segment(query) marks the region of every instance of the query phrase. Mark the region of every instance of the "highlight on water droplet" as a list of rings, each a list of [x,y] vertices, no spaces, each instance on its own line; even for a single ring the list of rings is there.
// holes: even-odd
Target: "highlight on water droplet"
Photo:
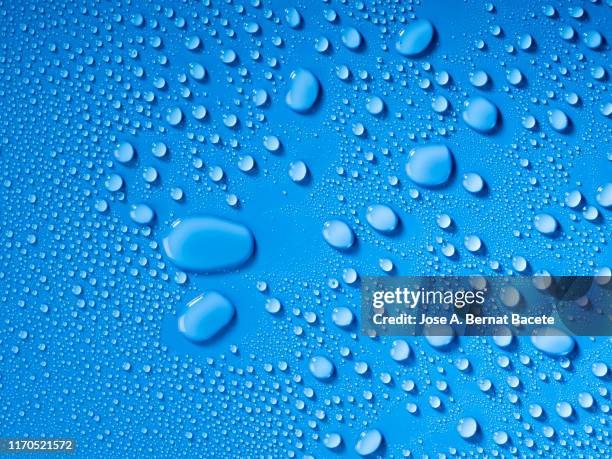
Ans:
[[[200,342],[208,340],[216,335],[229,324],[235,314],[235,309],[233,305],[226,297],[219,293],[214,291],[209,291],[196,297],[187,304],[187,308],[185,312],[178,317],[178,327],[181,333],[190,340],[196,342]]]

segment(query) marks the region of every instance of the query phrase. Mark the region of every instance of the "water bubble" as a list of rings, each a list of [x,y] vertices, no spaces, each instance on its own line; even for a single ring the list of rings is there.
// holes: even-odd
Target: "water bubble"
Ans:
[[[441,229],[448,229],[452,224],[452,220],[450,216],[446,214],[441,214],[437,216],[436,222]]]
[[[425,338],[430,345],[435,348],[443,348],[449,345],[453,341],[454,337],[454,332],[453,328],[448,325],[434,325],[425,327],[424,332]]]
[[[433,24],[429,21],[425,19],[419,19],[412,22],[400,31],[398,39],[395,45],[395,49],[402,55],[410,57],[416,56],[424,52],[430,45],[433,39],[435,31]]]
[[[573,414],[573,410],[572,405],[567,402],[563,401],[557,403],[555,408],[558,415],[563,418],[568,418]]]
[[[608,374],[608,369],[607,365],[603,362],[594,362],[592,366],[592,373],[596,376],[600,378],[602,378]]]
[[[362,43],[362,37],[359,31],[353,27],[348,27],[343,29],[341,33],[341,39],[343,43],[347,48],[351,50],[358,50]]]
[[[271,314],[276,314],[280,312],[282,308],[282,304],[277,298],[271,297],[273,298],[268,298],[265,302],[265,310]]]
[[[306,165],[303,161],[294,161],[289,164],[289,171],[288,173],[290,177],[294,182],[299,183],[304,181],[308,174],[308,169]]]
[[[183,113],[181,109],[177,107],[172,107],[174,108],[168,108],[166,112],[166,120],[170,125],[175,126],[176,126],[181,123],[181,122],[183,118]]]
[[[332,314],[332,320],[337,326],[342,327],[348,327],[353,321],[354,316],[351,310],[345,307],[338,307],[333,309]]]
[[[536,228],[539,232],[543,234],[548,235],[554,234],[558,226],[557,221],[552,215],[545,213],[539,213],[534,218],[534,224]]]
[[[300,27],[302,23],[302,18],[299,12],[298,12],[296,8],[290,7],[292,8],[287,8],[285,11],[285,18],[288,24],[291,28],[296,29]]]
[[[465,247],[471,252],[477,252],[481,249],[482,245],[482,241],[481,240],[478,236],[474,235],[470,235],[465,237],[464,242]]]
[[[449,103],[445,96],[439,95],[438,95],[433,97],[432,104],[432,109],[437,113],[442,113],[446,112],[449,106]]]
[[[326,37],[322,36],[315,39],[315,50],[320,53],[324,53],[328,51],[330,46],[330,42],[329,41]]]
[[[256,89],[253,93],[253,101],[257,107],[261,107],[265,105],[268,101],[269,98],[268,93],[265,89]]]
[[[523,82],[523,78],[524,78],[522,73],[519,69],[515,68],[508,70],[506,74],[507,81],[511,84],[515,86],[519,85]]]
[[[484,187],[484,182],[482,178],[479,174],[473,173],[468,173],[464,175],[462,184],[465,189],[471,193],[475,194],[481,192]]]
[[[280,149],[281,145],[281,143],[277,136],[272,135],[268,135],[263,137],[263,144],[266,149],[271,152],[276,152]]]
[[[393,271],[394,267],[393,261],[387,258],[380,258],[379,261],[379,266],[383,271],[388,273],[392,271]]]
[[[466,417],[459,420],[457,427],[457,431],[462,438],[467,439],[474,437],[477,432],[479,427],[477,421],[472,417]]]
[[[315,356],[310,359],[308,367],[312,375],[316,378],[320,380],[328,380],[334,373],[335,368],[333,363],[327,358],[323,356]]]
[[[493,439],[495,443],[501,446],[501,445],[505,445],[508,441],[508,435],[506,432],[502,431],[496,431],[493,435]]]
[[[189,66],[189,72],[192,77],[196,80],[200,81],[204,79],[206,76],[206,71],[203,65],[198,63],[190,63]]]
[[[518,45],[521,50],[527,51],[531,50],[534,46],[535,42],[533,38],[530,34],[526,33],[527,34],[520,35],[518,39]]]
[[[482,70],[478,70],[477,72],[471,73],[469,79],[471,84],[476,87],[481,88],[487,85],[489,81],[489,77],[487,73],[486,72]]]
[[[531,342],[535,348],[543,352],[552,356],[563,356],[569,354],[574,348],[575,342],[573,338],[561,330],[553,327],[544,327],[535,331],[534,334],[531,338]]]
[[[201,45],[201,41],[199,37],[194,35],[186,38],[185,43],[185,47],[189,50],[193,51],[198,49]]]
[[[154,142],[152,146],[152,153],[155,157],[160,158],[164,157],[167,153],[168,149],[165,143],[161,142]]]
[[[598,187],[597,190],[596,200],[602,207],[607,208],[612,207],[612,181]]]
[[[593,396],[590,393],[586,392],[580,392],[578,395],[578,401],[580,406],[585,409],[589,409],[593,406],[594,402]]]
[[[499,116],[497,107],[492,102],[485,98],[480,96],[476,96],[469,99],[464,103],[465,109],[462,116],[467,125],[478,132],[485,133],[491,132],[497,125]]]
[[[382,443],[383,437],[380,431],[376,429],[372,429],[361,433],[358,441],[355,446],[355,450],[358,454],[362,456],[366,456],[372,454],[378,450]]]
[[[420,146],[416,147],[410,151],[408,160],[406,164],[406,172],[409,178],[417,184],[426,187],[433,187],[442,185],[446,183],[450,177],[453,169],[453,157],[451,152],[445,145],[437,144]]]
[[[398,218],[395,212],[389,207],[385,205],[378,204],[378,205],[369,206],[366,211],[366,221],[376,230],[385,233],[394,231],[398,224]]]
[[[319,95],[320,88],[318,80],[313,73],[305,69],[297,69],[290,74],[290,85],[285,100],[287,105],[296,112],[304,113],[313,107]]]
[[[123,186],[124,182],[122,178],[122,177],[117,174],[111,174],[105,182],[105,186],[108,191],[113,192],[119,191]]]
[[[356,282],[358,278],[358,274],[356,270],[352,268],[346,268],[343,270],[343,274],[342,276],[344,281],[348,284],[353,284]]]
[[[559,132],[563,132],[567,130],[569,126],[570,122],[568,116],[562,110],[558,109],[553,109],[548,112],[548,120],[550,124],[555,130]]]
[[[232,303],[228,299],[218,292],[211,291],[199,295],[188,303],[186,311],[178,317],[178,327],[182,334],[186,336],[190,341],[200,342],[208,340],[219,333],[222,329],[226,327],[235,315],[235,309]]]
[[[181,269],[188,271],[205,272],[238,267],[243,264],[252,256],[255,245],[253,235],[247,227],[222,218],[211,216],[191,216],[175,221],[169,234],[163,240],[164,251],[170,260]]]
[[[342,250],[348,249],[354,244],[355,240],[354,234],[350,227],[344,221],[334,219],[334,220],[325,221],[322,233],[324,238],[328,244],[337,249]]]
[[[369,113],[373,115],[380,115],[384,110],[385,106],[383,101],[380,97],[376,96],[371,96],[373,97],[368,98],[366,102],[366,108]]]
[[[119,143],[117,147],[114,152],[114,156],[118,161],[122,163],[126,163],[132,160],[135,152],[133,147],[131,143],[126,141]]]
[[[512,265],[514,269],[518,272],[523,272],[527,269],[528,265],[528,264],[527,260],[522,256],[518,255],[512,258]]]
[[[153,220],[155,215],[153,210],[149,206],[145,204],[137,204],[131,206],[130,215],[131,219],[135,222],[141,224],[148,224]]]
[[[567,193],[565,198],[565,202],[570,208],[574,209],[580,206],[583,201],[583,197],[580,191],[576,190],[574,190],[568,193]]]
[[[327,448],[332,449],[339,447],[342,442],[342,437],[337,433],[326,433],[323,439],[323,443]]]
[[[589,30],[583,34],[583,40],[586,45],[590,48],[595,50],[601,47],[603,41],[603,37],[599,31],[593,30]]]
[[[410,353],[410,348],[407,342],[403,340],[394,340],[390,352],[392,359],[396,361],[401,362],[405,361],[409,357]]]

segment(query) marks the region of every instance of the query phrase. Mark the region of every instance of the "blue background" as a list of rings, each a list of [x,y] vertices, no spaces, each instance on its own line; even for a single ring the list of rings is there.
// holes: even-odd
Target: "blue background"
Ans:
[[[544,355],[522,338],[502,350],[489,338],[456,338],[447,350],[433,349],[424,338],[410,338],[411,359],[400,365],[388,356],[393,338],[371,339],[333,325],[332,308],[346,306],[358,314],[360,285],[343,282],[343,269],[354,268],[361,276],[384,275],[378,260],[390,258],[398,275],[514,274],[512,258],[523,255],[529,263],[528,273],[545,270],[558,275],[588,275],[612,265],[610,211],[596,202],[597,188],[612,178],[611,124],[602,107],[610,103],[610,2],[552,2],[557,13],[548,18],[542,5],[527,1],[319,2],[242,1],[165,2],[0,2],[0,303],[0,438],[75,437],[78,457],[340,457],[354,457],[359,433],[376,427],[385,437],[375,456],[434,455],[581,457],[610,457],[609,376],[596,377],[593,363],[612,364],[609,337],[579,338],[573,354],[559,359]],[[175,218],[208,213],[240,222],[252,231],[258,248],[249,263],[231,272],[183,275],[166,257],[160,244]],[[176,328],[188,301],[208,290],[220,291],[236,306],[236,318],[212,342],[191,344]],[[448,184],[433,190],[413,185],[404,171],[410,149],[431,143],[445,143],[453,151],[456,167]],[[312,111],[301,115],[285,105],[291,71],[305,67],[317,76],[322,90]],[[428,18],[437,30],[433,45],[421,56],[409,59],[394,51],[399,31],[415,18]],[[496,131],[487,136],[471,130],[461,119],[464,101],[480,94],[497,104],[501,117]],[[332,249],[321,235],[324,222],[334,218],[345,220],[356,234],[357,245],[347,253]],[[366,207],[385,203],[398,214],[402,226],[391,236],[380,235],[366,223]],[[565,204],[565,193],[578,189],[601,214],[593,223]],[[326,355],[337,368],[332,381],[318,381],[308,371],[309,358]],[[539,211],[554,215],[561,229],[553,238],[537,233],[532,220]],[[463,189],[461,177],[470,171],[482,175],[488,192],[476,196]],[[130,205],[148,203],[156,219],[147,227],[130,220]],[[571,129],[560,134],[549,125],[547,112],[561,108],[571,120]],[[117,162],[112,153],[122,140],[133,144],[137,157],[127,165]],[[470,416],[478,421],[479,433],[467,441],[456,432],[459,419]],[[356,27],[364,41],[359,50],[346,49],[340,38],[345,27]],[[290,162],[305,161],[310,175],[305,183],[294,183],[288,174]],[[385,112],[379,117],[366,112],[366,99],[374,95],[385,101]],[[478,234],[486,249],[474,255],[463,247],[464,236]],[[597,49],[588,48],[582,35],[592,29],[604,34],[604,43]],[[479,89],[470,84],[470,72],[487,71],[491,84]],[[104,181],[115,172],[125,180],[120,192],[107,191]],[[431,108],[433,96],[446,96],[451,107],[441,116]],[[166,110],[181,107],[185,119],[176,127],[166,122]],[[506,70],[518,67],[526,81],[517,88],[506,80]],[[574,416],[563,420],[554,409],[559,400],[573,404]],[[343,445],[331,451],[321,441],[327,433],[340,433]],[[291,5],[303,18],[298,28],[290,28],[284,10]],[[271,153],[263,147],[263,136],[277,135],[283,148]],[[189,63],[202,63],[208,76],[200,82],[189,75]],[[265,300],[278,297],[284,307],[277,316],[265,312]],[[258,164],[253,173],[238,169],[239,158],[249,154]],[[441,212],[453,217],[453,231],[442,231],[435,222]],[[259,108],[253,102],[253,90],[266,89],[270,102]],[[588,410],[578,405],[578,392],[590,392],[596,401]],[[160,175],[152,185],[143,180],[143,169],[153,165]],[[160,160],[151,153],[153,143],[163,141],[169,153]],[[520,50],[519,37],[530,33],[536,44],[529,50]],[[524,129],[521,119],[530,113],[539,121],[535,130]],[[191,113],[194,105],[205,105],[208,116],[198,121]],[[450,241],[459,253],[449,260],[440,249]],[[319,54],[314,40],[327,37],[331,49]],[[527,408],[538,402],[546,414],[535,420]],[[444,87],[435,80],[440,71],[448,71],[452,81]],[[225,172],[220,183],[211,179],[209,169],[218,166]],[[240,120],[235,128],[225,127],[222,117],[233,114]],[[239,56],[231,66],[219,57],[230,49]],[[355,362],[367,362],[370,371],[361,376],[354,371]],[[184,41],[197,34],[202,44],[190,51]],[[507,432],[508,444],[495,445],[493,433]],[[562,39],[560,28],[572,26],[576,39]],[[344,82],[335,73],[344,64],[352,75]],[[482,392],[477,381],[490,378],[494,389]],[[169,193],[179,186],[186,196],[176,203]],[[460,372],[454,362],[468,358],[471,368]],[[443,400],[441,410],[429,406],[432,394]],[[400,387],[409,378],[417,388],[408,394]],[[244,31],[250,21],[260,25],[257,35]],[[568,92],[580,96],[577,105],[566,102]],[[323,12],[334,9],[338,18],[330,23]],[[522,384],[513,389],[506,381],[516,375]],[[228,206],[227,195],[237,195],[239,206]],[[361,122],[367,131],[360,137],[352,131]],[[405,410],[409,402],[419,406],[416,415]],[[555,429],[551,439],[543,435],[545,425]],[[599,65],[606,74],[602,79],[592,76]],[[263,294],[255,287],[260,280],[269,286]]]

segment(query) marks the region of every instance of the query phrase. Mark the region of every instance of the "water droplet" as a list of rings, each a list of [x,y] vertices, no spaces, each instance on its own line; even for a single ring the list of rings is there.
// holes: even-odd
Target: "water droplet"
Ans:
[[[308,174],[308,169],[306,165],[303,161],[294,161],[289,164],[289,175],[292,180],[297,183],[304,181]]]
[[[187,305],[187,310],[178,318],[178,328],[186,337],[192,341],[198,342],[205,341],[218,334],[221,330],[227,326],[234,316],[235,312],[234,306],[228,299],[218,292],[211,291],[202,294],[190,301]]]
[[[149,206],[145,204],[138,204],[136,205],[132,205],[130,212],[130,216],[133,221],[140,224],[146,224],[150,223],[153,219],[155,215],[153,210]]]
[[[323,356],[315,356],[310,359],[308,368],[312,375],[316,378],[320,380],[328,380],[334,374],[335,368],[333,363],[327,358]]]
[[[567,130],[569,126],[570,122],[568,116],[562,110],[558,109],[554,109],[548,112],[548,120],[550,124],[555,130],[559,132],[563,132]]]
[[[401,362],[405,361],[409,357],[410,353],[410,348],[408,344],[405,340],[394,340],[390,352],[392,359],[396,361]]]
[[[531,342],[535,348],[547,354],[554,356],[563,356],[568,354],[573,350],[575,343],[574,339],[566,334],[562,330],[551,327],[544,327],[535,331],[534,335],[531,338]]]
[[[354,243],[355,239],[354,234],[350,227],[344,222],[340,220],[330,220],[326,222],[325,221],[322,233],[326,242],[336,249],[343,250],[349,249]]]
[[[334,449],[338,447],[342,442],[342,437],[337,433],[326,433],[323,439],[323,443],[326,447],[330,449]]]
[[[341,327],[345,327],[349,326],[352,322],[354,317],[352,311],[345,307],[338,307],[333,309],[332,314],[332,320],[337,326]]]
[[[612,182],[609,182],[597,188],[596,200],[602,207],[607,208],[612,207]]]
[[[473,173],[468,173],[464,175],[462,183],[465,189],[471,193],[478,193],[482,191],[484,187],[484,182],[482,178],[479,174]]]
[[[433,24],[429,21],[425,19],[419,19],[412,22],[400,31],[398,40],[395,45],[395,49],[402,55],[411,57],[416,56],[424,52],[430,45],[433,39],[435,31]]]
[[[459,420],[457,427],[457,431],[462,438],[467,439],[474,437],[478,430],[478,424],[476,420],[472,417],[466,417]]]
[[[120,143],[117,147],[114,152],[114,156],[118,161],[122,163],[126,163],[132,160],[135,152],[133,147],[131,143],[125,141]]]
[[[552,215],[545,213],[539,213],[534,218],[534,224],[536,228],[539,232],[543,234],[548,235],[554,234],[558,226],[557,221]]]
[[[343,29],[341,33],[341,38],[343,43],[347,48],[351,50],[358,50],[362,43],[362,37],[359,31],[353,27],[348,27]]]
[[[287,105],[296,112],[304,113],[313,107],[319,95],[320,89],[319,82],[313,73],[305,69],[297,69],[290,74],[290,86],[285,99]]]
[[[385,233],[394,231],[396,229],[398,222],[398,218],[395,212],[389,206],[377,204],[379,205],[368,206],[366,213],[366,220],[372,227],[378,231]]]
[[[362,456],[366,456],[374,453],[382,445],[383,437],[380,431],[376,429],[361,432],[358,442],[356,443],[355,450],[358,454]]]
[[[491,132],[497,125],[498,121],[498,109],[492,102],[485,98],[480,96],[476,96],[469,99],[464,103],[465,109],[462,116],[467,125],[478,132],[485,133]]]
[[[417,184],[426,187],[433,187],[442,185],[446,183],[450,177],[453,169],[453,157],[451,151],[444,145],[426,145],[413,148],[410,152],[408,160],[406,164],[406,172],[409,178]]]
[[[192,216],[175,221],[169,234],[163,241],[163,246],[166,254],[175,265],[186,271],[207,272],[238,267],[243,264],[252,256],[255,245],[253,236],[249,229],[242,225],[221,218],[210,216]]]
[[[367,99],[366,104],[366,108],[369,113],[373,115],[380,115],[384,110],[385,106],[383,101],[379,96],[374,96]]]

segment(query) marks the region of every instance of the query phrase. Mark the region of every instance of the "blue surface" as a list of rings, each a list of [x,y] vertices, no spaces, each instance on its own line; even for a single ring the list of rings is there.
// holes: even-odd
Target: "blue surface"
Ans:
[[[357,324],[342,328],[332,323],[333,308],[346,307],[359,316],[359,281],[352,282],[351,269],[366,275],[513,274],[537,272],[589,275],[612,267],[610,212],[597,190],[612,181],[610,55],[612,13],[609,0],[538,5],[528,1],[316,2],[286,2],[265,0],[180,2],[40,2],[0,0],[0,304],[0,438],[76,438],[76,457],[355,457],[361,432],[370,432],[358,448],[365,452],[380,432],[382,440],[371,457],[431,456],[610,457],[610,337],[579,337],[569,357],[545,356],[522,337],[502,348],[489,338],[457,338],[444,350],[432,347],[424,338],[407,338],[411,355],[400,363],[392,358],[393,338],[370,339],[359,335]],[[255,254],[231,272],[184,273],[165,256],[162,243],[175,219],[210,214],[244,225],[255,236]],[[236,307],[233,320],[209,341],[193,344],[176,325],[191,300],[210,290],[219,292]],[[451,176],[435,189],[411,183],[405,168],[411,149],[432,144],[446,144],[455,158]],[[482,96],[499,108],[494,127],[481,134],[464,123],[465,101]],[[325,221],[346,221],[356,237],[350,249],[337,251],[322,236]],[[381,233],[366,223],[367,208],[388,205],[400,220],[393,232]],[[417,18],[429,20],[435,29],[432,42],[418,36],[396,49],[399,33]],[[559,227],[551,236],[539,233],[533,219],[543,212],[555,218]],[[145,226],[130,218],[132,207],[143,203],[155,213]],[[461,185],[468,172],[482,176],[484,189],[472,194]],[[302,68],[312,73],[320,85],[316,95],[308,72],[292,87],[291,73]],[[473,254],[463,246],[466,236],[479,236],[483,248]],[[584,198],[577,208],[566,205],[566,194],[578,190]],[[295,182],[295,163],[303,160],[308,175]],[[439,214],[448,214],[454,223],[444,230],[436,224]],[[309,369],[315,356],[319,373],[331,376],[318,379]]]

